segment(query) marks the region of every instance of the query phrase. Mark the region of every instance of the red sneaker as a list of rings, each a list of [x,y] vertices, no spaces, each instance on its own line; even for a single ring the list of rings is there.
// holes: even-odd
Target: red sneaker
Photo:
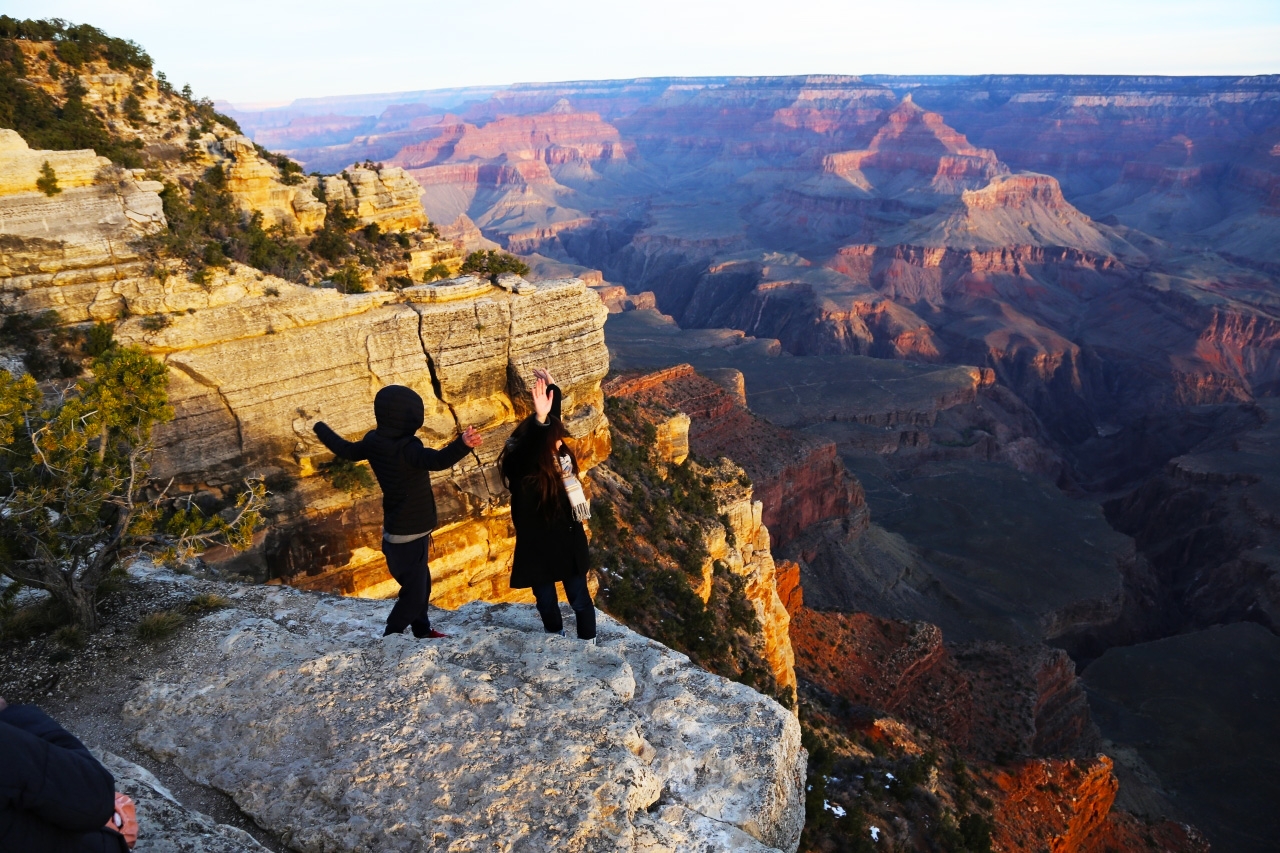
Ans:
[[[415,637],[421,639],[435,639],[448,638],[450,635],[441,632],[433,629],[424,634],[419,634],[415,632]]]

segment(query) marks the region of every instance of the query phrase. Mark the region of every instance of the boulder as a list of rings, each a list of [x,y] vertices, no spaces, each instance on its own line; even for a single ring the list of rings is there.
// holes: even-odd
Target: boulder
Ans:
[[[796,717],[771,699],[692,665],[688,659],[600,614],[599,646],[544,633],[533,606],[474,603],[436,616],[434,625],[452,636],[443,642],[379,636],[388,605],[276,587],[220,586],[234,606],[205,617],[187,635],[174,668],[154,673],[125,705],[124,714],[139,721],[138,744],[195,780],[228,793],[245,812],[300,851],[409,850],[600,851],[796,851],[804,818],[805,754]],[[167,575],[173,583],[201,585],[187,577]]]
[[[113,775],[117,789],[134,800],[140,832],[134,853],[265,853],[266,849],[244,830],[217,822],[208,816],[188,808],[179,802],[155,776],[144,768],[110,752],[94,749],[94,754]]]

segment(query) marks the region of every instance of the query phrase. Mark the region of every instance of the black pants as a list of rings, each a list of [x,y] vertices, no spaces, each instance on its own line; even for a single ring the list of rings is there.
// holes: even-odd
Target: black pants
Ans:
[[[406,627],[412,626],[415,637],[423,637],[431,630],[428,609],[431,587],[431,577],[428,564],[430,535],[410,542],[398,544],[382,541],[382,548],[389,572],[401,587],[397,601],[388,617],[384,635],[402,633]]]
[[[585,574],[562,581],[563,588],[576,617],[577,637],[584,640],[593,639],[596,635],[596,619],[595,610]],[[533,584],[532,589],[545,629],[548,633],[559,633],[563,628],[563,622],[557,599],[555,582],[544,584]]]

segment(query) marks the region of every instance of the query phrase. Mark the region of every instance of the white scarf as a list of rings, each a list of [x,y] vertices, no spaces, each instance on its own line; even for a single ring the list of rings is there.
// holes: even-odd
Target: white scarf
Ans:
[[[563,482],[571,504],[574,518],[580,522],[584,522],[590,519],[590,507],[578,478],[574,474],[572,461],[569,455],[565,454],[559,456]]]

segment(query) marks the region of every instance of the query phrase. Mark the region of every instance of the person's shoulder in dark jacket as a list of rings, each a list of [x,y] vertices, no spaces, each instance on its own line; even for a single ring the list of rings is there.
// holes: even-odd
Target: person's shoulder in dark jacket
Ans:
[[[36,706],[18,705],[0,710],[0,850],[43,853],[128,853],[123,837],[105,827],[115,810],[113,777],[77,739]]]

